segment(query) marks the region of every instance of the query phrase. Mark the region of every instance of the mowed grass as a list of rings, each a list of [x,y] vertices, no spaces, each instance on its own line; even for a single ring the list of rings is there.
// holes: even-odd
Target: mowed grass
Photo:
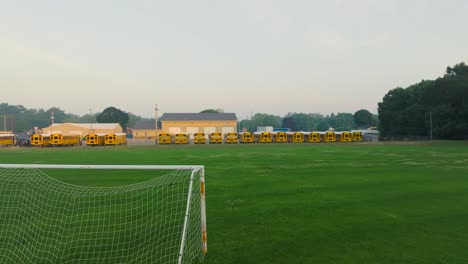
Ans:
[[[468,263],[468,142],[435,142],[431,143],[371,144],[298,144],[171,146],[144,146],[89,148],[32,148],[0,149],[0,163],[79,164],[164,164],[205,165],[207,190],[208,250],[204,263],[454,263]],[[135,175],[122,175],[100,174],[84,177],[77,172],[68,175],[50,173],[53,177],[68,183],[90,186],[112,186],[128,184],[146,180],[153,176],[146,173]]]

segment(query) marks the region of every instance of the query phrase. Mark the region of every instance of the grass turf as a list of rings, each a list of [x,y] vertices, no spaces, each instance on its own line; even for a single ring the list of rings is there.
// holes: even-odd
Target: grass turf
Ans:
[[[91,164],[194,164],[205,165],[207,186],[208,252],[204,263],[463,263],[468,263],[468,146],[468,142],[437,142],[431,143],[383,144],[297,144],[168,146],[52,148],[37,149],[33,148],[0,149],[0,163]],[[65,175],[51,173],[53,177],[68,183],[90,186],[113,186],[143,181],[152,177],[147,174],[113,177],[105,174],[93,177],[82,177],[76,174]]]

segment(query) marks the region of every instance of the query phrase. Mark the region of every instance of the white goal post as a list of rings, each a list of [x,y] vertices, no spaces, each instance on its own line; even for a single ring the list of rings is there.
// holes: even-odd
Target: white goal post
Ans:
[[[207,251],[207,243],[204,166],[196,165],[53,165],[31,164],[0,164],[0,259],[6,263],[192,263],[202,261]],[[59,178],[65,178],[69,175],[84,181],[100,179],[114,175],[122,182],[140,171],[151,179],[136,183],[109,187],[91,187],[66,183],[48,175],[52,172],[59,173]],[[99,173],[97,177],[90,172]],[[154,171],[160,171],[152,177]]]

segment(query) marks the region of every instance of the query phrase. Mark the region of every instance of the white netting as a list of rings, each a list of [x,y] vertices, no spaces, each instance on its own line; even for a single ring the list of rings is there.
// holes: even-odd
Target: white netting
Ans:
[[[159,263],[178,263],[181,258],[183,264],[203,259],[200,204],[200,170],[175,170],[169,173],[141,183],[116,187],[87,187],[68,184],[56,180],[38,169],[0,168],[0,263]],[[185,217],[190,185],[192,189],[185,242],[182,243]],[[79,175],[84,175],[90,170],[80,170]],[[183,244],[182,258],[178,257]],[[128,170],[128,177],[132,177],[132,171]],[[66,173],[71,170],[60,170]],[[193,177],[193,184],[189,183]]]

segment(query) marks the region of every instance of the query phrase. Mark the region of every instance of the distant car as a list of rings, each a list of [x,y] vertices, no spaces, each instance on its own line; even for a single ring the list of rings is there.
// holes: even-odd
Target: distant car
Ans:
[[[30,139],[28,138],[17,138],[16,142],[17,146],[22,147],[30,147],[31,145]]]

